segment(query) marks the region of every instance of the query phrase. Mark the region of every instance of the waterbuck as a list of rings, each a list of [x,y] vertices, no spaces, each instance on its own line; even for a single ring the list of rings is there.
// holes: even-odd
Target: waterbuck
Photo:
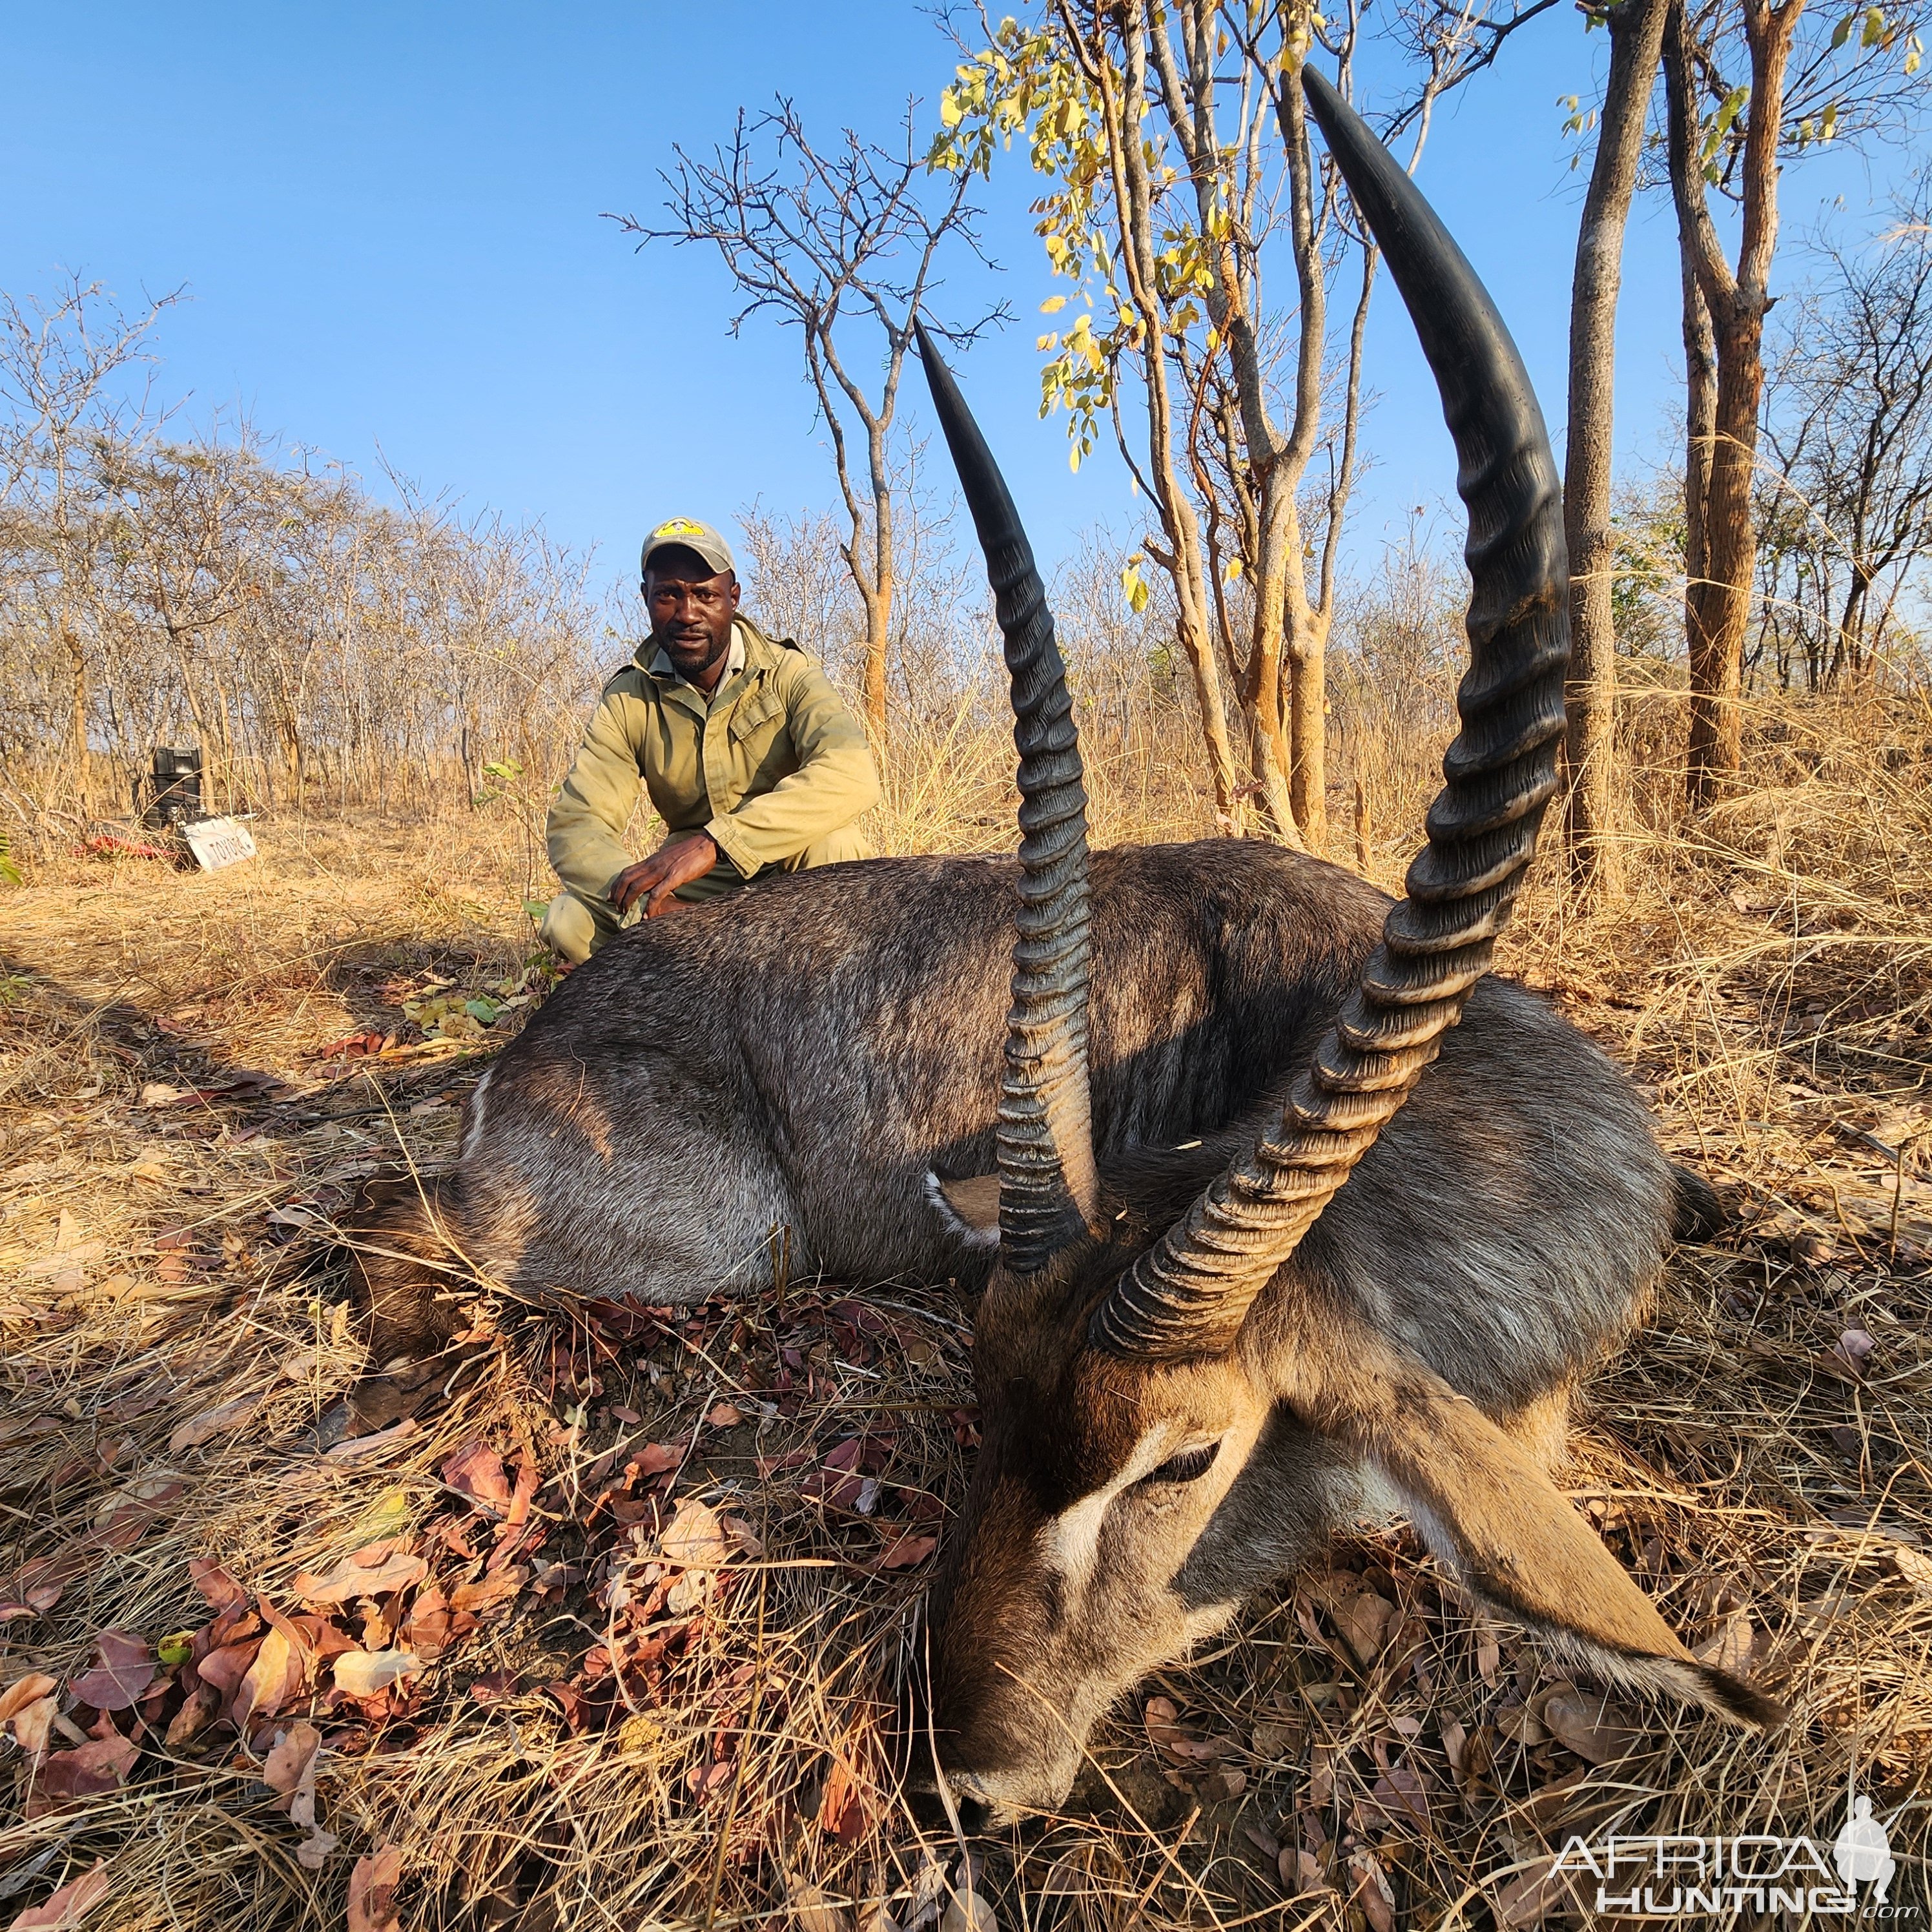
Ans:
[[[859,1284],[904,1275],[986,1282],[974,1341],[986,1441],[935,1616],[935,1710],[956,1787],[998,1808],[1053,1802],[1068,1784],[1093,1718],[1137,1676],[1224,1621],[1241,1598],[1303,1559],[1376,1474],[1478,1593],[1623,1678],[1660,1685],[1749,1722],[1776,1714],[1754,1690],[1694,1660],[1546,1478],[1572,1382],[1636,1320],[1694,1184],[1662,1159],[1630,1085],[1589,1043],[1527,993],[1483,976],[1552,787],[1566,650],[1564,550],[1552,459],[1525,374],[1483,290],[1412,186],[1323,83],[1306,85],[1424,336],[1461,456],[1475,588],[1462,730],[1402,903],[1319,861],[1250,841],[1088,853],[1076,732],[1041,584],[1003,482],[929,341],[920,350],[988,560],[1012,681],[1022,796],[1020,860],[884,859],[773,878],[625,933],[570,976],[478,1083],[453,1172],[375,1201],[354,1240],[374,1367],[355,1401],[365,1423],[413,1402],[456,1316],[454,1277],[473,1269],[532,1299],[594,1294],[666,1303],[770,1284],[774,1256]]]
[[[1672,1228],[1672,1178],[1624,1079],[1526,994],[1484,980],[1556,782],[1568,653],[1567,566],[1556,469],[1527,374],[1484,289],[1412,183],[1327,82],[1306,69],[1306,95],[1406,302],[1442,394],[1469,518],[1471,666],[1424,848],[1374,946],[1365,896],[1325,874],[1327,917],[1351,936],[1300,991],[1299,1054],[1278,1106],[1192,1201],[1110,1178],[1091,1130],[1096,949],[1078,752],[1050,617],[1010,502],[948,376],[926,352],[944,427],[987,552],[1018,716],[1023,877],[998,1146],[998,1262],[974,1322],[983,1447],[934,1604],[932,1701],[941,1771],[953,1790],[1001,1816],[1064,1799],[1094,1720],[1135,1680],[1224,1625],[1246,1596],[1301,1563],[1370,1497],[1394,1500],[1475,1595],[1610,1678],[1671,1693],[1749,1725],[1782,1715],[1754,1688],[1694,1658],[1545,1474],[1562,1442],[1570,1384],[1638,1319]]]

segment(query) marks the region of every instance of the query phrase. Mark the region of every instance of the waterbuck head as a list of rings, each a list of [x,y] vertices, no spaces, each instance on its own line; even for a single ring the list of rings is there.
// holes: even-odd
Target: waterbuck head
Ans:
[[[1057,1804],[1073,1780],[1090,1724],[1136,1679],[1222,1624],[1244,1595],[1306,1556],[1362,1471],[1376,1472],[1471,1589],[1508,1615],[1555,1636],[1605,1674],[1666,1689],[1748,1724],[1775,1721],[1774,1704],[1690,1656],[1525,1448],[1294,1257],[1298,1243],[1419,1080],[1489,963],[1554,789],[1568,652],[1567,567],[1555,465],[1526,372],[1484,290],[1420,195],[1330,86],[1309,70],[1306,92],[1413,316],[1442,392],[1469,518],[1471,669],[1458,692],[1461,722],[1422,850],[1358,982],[1271,1126],[1178,1216],[1157,1225],[1104,1186],[1093,1154],[1086,1048],[1089,954],[1085,803],[1076,730],[1042,586],[1009,495],[951,377],[922,331],[920,353],[987,560],[1011,680],[1019,764],[1022,883],[998,1138],[998,1262],[976,1318],[974,1352],[984,1444],[933,1609],[932,1706],[942,1770],[956,1790],[1000,1812]]]

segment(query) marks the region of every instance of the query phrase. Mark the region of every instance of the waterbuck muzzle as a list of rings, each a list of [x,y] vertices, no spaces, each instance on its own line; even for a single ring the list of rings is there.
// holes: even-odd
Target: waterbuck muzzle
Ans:
[[[1276,1113],[1178,1216],[1156,1222],[1096,1172],[1088,1085],[1088,847],[1078,742],[1046,595],[1008,492],[934,344],[918,337],[936,408],[987,559],[1012,686],[1022,797],[1019,901],[998,1136],[998,1262],[976,1318],[974,1353],[985,1438],[962,1520],[934,1594],[932,1699],[942,1766],[956,1789],[1003,1812],[1058,1804],[1077,1772],[1090,1724],[1137,1678],[1222,1624],[1246,1595],[1308,1558],[1351,1507],[1364,1474],[1378,1477],[1472,1592],[1612,1678],[1665,1690],[1748,1724],[1776,1722],[1778,1708],[1748,1685],[1695,1660],[1550,1480],[1526,1416],[1564,1393],[1547,1385],[1486,1414],[1431,1361],[1426,1339],[1384,1332],[1372,1285],[1300,1256],[1310,1231],[1416,1089],[1486,973],[1556,789],[1568,651],[1567,568],[1557,472],[1528,374],[1485,290],[1413,184],[1328,82],[1306,68],[1282,84],[1302,86],[1360,211],[1386,255],[1440,388],[1468,516],[1470,667],[1457,692],[1460,722],[1420,850],[1374,949]],[[1506,1208],[1477,1197],[1464,1210],[1472,1241]],[[1400,1157],[1380,1163],[1378,1189],[1406,1184]]]

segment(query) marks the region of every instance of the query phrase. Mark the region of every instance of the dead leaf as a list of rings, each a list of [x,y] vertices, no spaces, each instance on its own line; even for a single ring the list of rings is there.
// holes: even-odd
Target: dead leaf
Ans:
[[[108,1895],[111,1882],[104,1861],[78,1878],[61,1887],[38,1906],[26,1910],[13,1919],[8,1932],[76,1932],[91,1910]]]
[[[818,1822],[820,1829],[832,1835],[842,1844],[850,1846],[863,1836],[869,1824],[862,1783],[842,1757],[835,1757],[818,1808]]]
[[[1405,1826],[1426,1832],[1430,1819],[1426,1783],[1417,1772],[1405,1766],[1394,1766],[1376,1780],[1364,1808],[1371,1824]]]
[[[44,1673],[31,1672],[0,1691],[0,1724],[10,1720],[17,1712],[39,1701],[58,1688],[57,1680]]]
[[[1748,1611],[1739,1609],[1726,1618],[1713,1635],[1694,1652],[1699,1661],[1739,1677],[1748,1673],[1756,1647],[1756,1628]]]
[[[398,1846],[385,1846],[358,1858],[350,1879],[347,1902],[347,1932],[400,1932],[400,1919],[393,1894],[401,1876],[401,1852]]]
[[[169,1438],[169,1451],[172,1454],[200,1445],[245,1424],[259,1407],[261,1399],[258,1394],[249,1394],[198,1414],[179,1424]]]
[[[646,1444],[627,1465],[627,1472],[634,1469],[639,1478],[648,1478],[678,1468],[685,1458],[685,1450],[679,1445],[655,1443]]]
[[[1382,1652],[1395,1606],[1373,1591],[1363,1590],[1339,1598],[1328,1604],[1330,1616],[1351,1653],[1365,1670],[1372,1664]]]
[[[737,1427],[744,1420],[742,1412],[733,1404],[721,1401],[714,1406],[706,1417],[706,1424],[712,1428],[722,1430]]]
[[[401,1678],[416,1673],[423,1667],[420,1659],[410,1652],[392,1649],[374,1652],[357,1650],[344,1652],[334,1660],[334,1677],[336,1688],[352,1697],[374,1696]]]
[[[278,1737],[262,1767],[262,1778],[272,1790],[285,1797],[292,1797],[306,1774],[309,1774],[320,1743],[321,1733],[313,1724],[300,1722]]]
[[[1498,1925],[1514,1932],[1538,1925],[1550,1915],[1574,1910],[1576,1903],[1568,1874],[1557,1871],[1558,1857],[1540,1858],[1508,1883],[1496,1898],[1493,1910]]]
[[[714,1569],[723,1566],[734,1553],[736,1545],[722,1526],[717,1514],[702,1503],[688,1497],[679,1503],[672,1521],[664,1532],[659,1548],[666,1561],[688,1568]]]
[[[940,1919],[940,1932],[999,1932],[998,1917],[991,1903],[983,1895],[973,1890],[954,1891],[947,1900]]]
[[[99,1710],[119,1710],[130,1707],[152,1684],[158,1674],[149,1647],[142,1639],[123,1631],[109,1629],[96,1639],[94,1666],[70,1682],[69,1690],[79,1701]]]
[[[194,1558],[188,1564],[190,1579],[198,1592],[217,1611],[230,1609],[248,1600],[248,1593],[224,1568],[208,1558]]]
[[[443,1463],[439,1473],[444,1484],[499,1515],[508,1511],[514,1492],[500,1457],[479,1438],[472,1438]]]
[[[883,1570],[913,1567],[925,1561],[937,1548],[938,1538],[932,1534],[919,1533],[909,1529],[900,1532],[878,1558],[875,1568]]]
[[[340,1838],[316,1826],[311,1828],[309,1836],[296,1846],[294,1855],[297,1862],[304,1869],[314,1872],[321,1870],[328,1857],[340,1844]]]
[[[1351,1901],[1360,1908],[1372,1932],[1394,1932],[1394,1898],[1392,1888],[1378,1858],[1364,1848],[1351,1852],[1348,1862],[1349,1870],[1356,1875]]]
[[[231,1700],[229,1715],[238,1729],[245,1730],[250,1717],[272,1715],[298,1690],[306,1673],[307,1658],[280,1628],[272,1627],[263,1636],[255,1656]]]
[[[380,1454],[396,1443],[417,1433],[420,1426],[412,1417],[406,1418],[374,1433],[340,1442],[324,1453],[328,1459],[340,1462],[354,1462]]]
[[[1288,1898],[1297,1898],[1324,1888],[1323,1870],[1318,1861],[1305,1849],[1283,1847],[1279,1852],[1276,1862],[1278,1878]]]
[[[790,1891],[790,1903],[802,1932],[854,1932],[850,1915],[831,1902],[821,1887],[802,1882],[794,1884]]]
[[[1932,1600],[1932,1558],[1904,1547],[1895,1547],[1890,1553],[1895,1568],[1920,1597]]]
[[[1570,1689],[1555,1691],[1542,1703],[1541,1721],[1564,1748],[1593,1765],[1601,1766],[1626,1760],[1639,1750],[1641,1741],[1626,1714],[1604,1697]]]
[[[116,1732],[105,1738],[92,1740],[71,1750],[56,1754],[46,1759],[36,1773],[34,1789],[35,1797],[58,1802],[99,1795],[118,1789],[125,1780],[140,1756],[136,1744]]]
[[[58,1698],[50,1694],[20,1708],[10,1719],[15,1740],[21,1750],[30,1756],[38,1756],[49,1748],[52,1728],[58,1712]]]
[[[429,1573],[425,1560],[385,1543],[350,1555],[322,1577],[305,1572],[298,1574],[290,1587],[292,1594],[308,1604],[320,1605],[345,1604],[358,1598],[388,1594],[422,1581]]]

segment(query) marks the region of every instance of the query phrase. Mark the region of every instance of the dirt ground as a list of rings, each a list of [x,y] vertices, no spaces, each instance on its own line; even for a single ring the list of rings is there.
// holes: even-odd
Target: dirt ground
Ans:
[[[527,851],[485,821],[260,826],[261,857],[212,878],[74,854],[40,864],[0,902],[0,1922],[118,1928],[800,1925],[804,1932],[1048,1927],[1530,1925],[1592,1916],[1555,1855],[1613,1833],[1836,1838],[1854,1790],[1892,1822],[1894,1903],[1924,1909],[1932,1742],[1932,1121],[1924,1091],[1932,1023],[1926,796],[1914,771],[1798,758],[1700,838],[1642,870],[1616,912],[1580,924],[1545,881],[1508,960],[1630,1067],[1654,1102],[1665,1146],[1726,1191],[1735,1226],[1676,1256],[1649,1327],[1590,1390],[1570,1489],[1690,1642],[1786,1700],[1791,1723],[1762,1738],[1577,1684],[1511,1630],[1473,1618],[1406,1532],[1367,1527],[1189,1666],[1163,1672],[1106,1725],[1067,1813],[971,1843],[901,1788],[890,1717],[920,1647],[920,1596],[974,1440],[968,1307],[944,1284],[789,1283],[778,1296],[670,1314],[595,1304],[568,1321],[476,1298],[477,1364],[413,1422],[345,1439],[338,1402],[362,1361],[328,1231],[366,1178],[447,1162],[468,1088],[551,982],[529,937]],[[1770,1900],[1741,1922],[1803,1922]]]

